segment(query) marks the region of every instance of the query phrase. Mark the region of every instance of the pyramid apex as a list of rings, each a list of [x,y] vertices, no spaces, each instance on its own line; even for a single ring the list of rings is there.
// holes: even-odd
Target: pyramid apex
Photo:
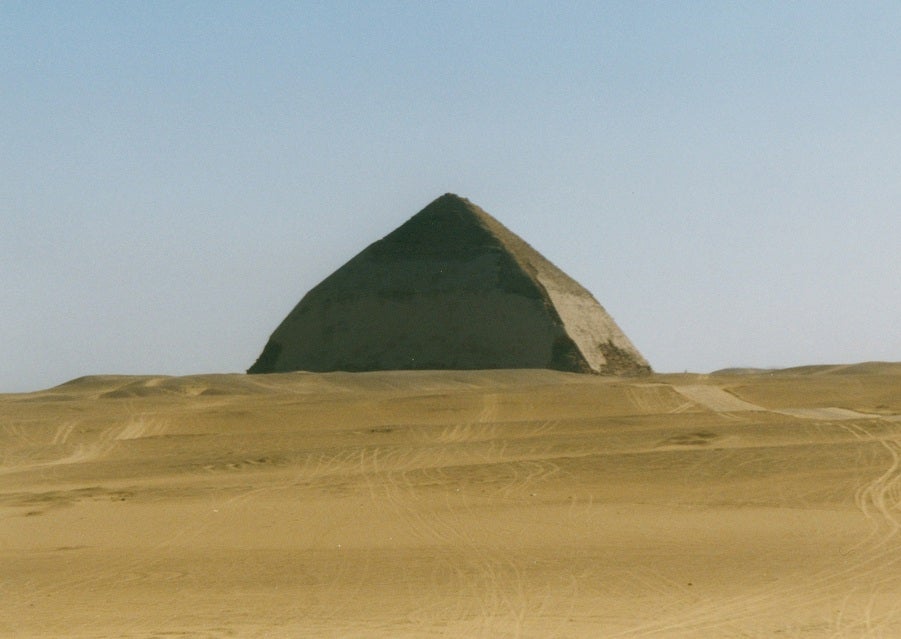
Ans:
[[[469,209],[479,209],[467,198],[451,192],[448,192],[433,200],[430,204],[426,206],[424,210],[432,209],[435,206],[458,206]]]
[[[460,206],[471,209],[479,209],[479,207],[466,197],[451,192],[447,192],[436,198],[427,205],[424,210],[429,209],[436,205],[453,205]]]

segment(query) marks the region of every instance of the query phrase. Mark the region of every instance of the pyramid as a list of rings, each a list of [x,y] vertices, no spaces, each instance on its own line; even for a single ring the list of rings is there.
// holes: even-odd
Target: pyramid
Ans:
[[[383,239],[373,243],[307,293],[274,332],[249,373],[304,371],[348,371],[458,369],[542,368],[584,373],[631,375],[650,373],[649,365],[600,304],[581,286],[482,209],[454,194],[444,194]]]

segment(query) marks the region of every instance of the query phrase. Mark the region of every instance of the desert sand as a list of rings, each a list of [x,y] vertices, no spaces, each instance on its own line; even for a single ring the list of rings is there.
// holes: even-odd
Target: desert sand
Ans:
[[[237,637],[901,637],[901,364],[864,364],[787,370],[608,378],[539,370],[230,375],[181,377],[85,377],[45,391],[0,397],[0,636],[96,638]]]

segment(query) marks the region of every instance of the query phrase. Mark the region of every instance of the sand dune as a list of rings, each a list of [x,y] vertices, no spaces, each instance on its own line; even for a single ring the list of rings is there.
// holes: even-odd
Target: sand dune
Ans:
[[[901,364],[866,365],[616,379],[535,370],[242,375],[87,377],[38,393],[0,396],[0,636],[7,637],[654,637],[896,637],[901,629]]]

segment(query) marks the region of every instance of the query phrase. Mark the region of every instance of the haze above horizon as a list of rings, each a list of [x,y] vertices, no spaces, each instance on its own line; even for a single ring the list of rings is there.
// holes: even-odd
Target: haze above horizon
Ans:
[[[657,371],[705,371],[734,366],[769,367],[901,359],[901,230],[900,5],[892,3],[570,3],[452,3],[435,5],[167,2],[138,5],[5,2],[0,7],[0,115],[3,119],[0,170],[0,279],[0,392],[37,390],[88,374],[183,374],[242,371],[251,365],[277,324],[311,287],[445,192],[456,193],[479,205],[591,291]]]

